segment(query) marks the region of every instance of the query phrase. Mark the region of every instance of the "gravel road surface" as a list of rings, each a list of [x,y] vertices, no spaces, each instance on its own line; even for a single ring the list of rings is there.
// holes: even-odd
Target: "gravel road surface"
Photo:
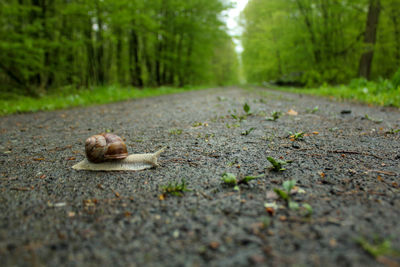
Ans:
[[[1,266],[295,266],[400,266],[400,131],[400,113],[398,109],[375,107],[352,103],[339,103],[332,100],[258,89],[217,88],[85,108],[0,117],[0,250]],[[136,172],[94,172],[74,170],[70,167],[84,158],[84,141],[88,136],[106,131],[116,133],[125,139],[130,153],[154,152],[164,146],[169,146],[161,156],[159,168]],[[188,191],[171,195],[165,188],[170,182],[180,184],[183,178]],[[290,162],[284,171],[272,171],[268,156]],[[240,183],[236,186],[224,183],[220,177],[225,173],[232,173]],[[284,191],[284,181],[296,180],[296,186],[288,193]],[[283,114],[275,121],[267,120],[274,110]],[[246,183],[242,180],[249,175],[259,177]],[[250,108],[246,113],[243,107],[246,102]]]

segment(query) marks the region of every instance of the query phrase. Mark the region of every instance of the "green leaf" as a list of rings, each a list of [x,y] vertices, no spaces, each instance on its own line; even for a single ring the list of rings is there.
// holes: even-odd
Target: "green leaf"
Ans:
[[[290,192],[294,187],[296,183],[296,180],[287,180],[289,181],[285,181],[283,184],[283,188],[287,191],[285,192],[289,192],[287,193],[290,194]]]
[[[280,189],[276,188],[274,188],[274,192],[283,199],[283,200],[288,201],[289,197],[289,195],[287,194],[288,193]]]
[[[250,107],[246,102],[243,107],[243,111],[244,110],[246,114],[250,114]]]
[[[223,181],[225,183],[229,185],[233,186],[237,185],[237,180],[235,175],[231,173],[224,173],[221,178]]]
[[[240,179],[240,183],[247,183],[252,180],[263,177],[265,175],[263,174],[259,174],[261,175],[253,176],[245,176],[241,181]]]
[[[288,163],[290,163],[290,161],[284,161],[275,159],[271,157],[267,157],[267,160],[272,164],[274,172],[275,171],[282,171],[286,169],[281,167],[283,166],[281,165],[284,165]]]
[[[311,206],[312,205],[310,205],[307,203],[303,203],[302,206],[306,211],[307,212],[303,215],[307,216],[311,216],[313,212],[313,210]]]
[[[297,202],[293,201],[289,201],[288,203],[288,207],[293,210],[298,210],[299,208],[299,204]]]
[[[242,132],[241,135],[247,136],[248,135],[254,130],[256,129],[252,127],[253,128],[251,128],[248,130]]]

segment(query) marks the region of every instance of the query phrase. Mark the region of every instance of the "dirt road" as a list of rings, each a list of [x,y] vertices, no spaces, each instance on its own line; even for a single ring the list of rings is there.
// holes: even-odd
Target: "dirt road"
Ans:
[[[312,97],[261,90],[230,89],[213,89],[125,102],[95,107],[0,117],[0,257],[2,266],[224,266],[268,265],[277,266],[374,266],[378,265],[399,266],[400,232],[400,131],[400,110],[337,102]],[[159,168],[138,172],[89,172],[72,170],[71,166],[84,158],[83,145],[88,136],[108,130],[124,137],[131,153],[153,152],[164,146],[169,148],[161,155]],[[180,196],[169,194],[163,187],[174,181],[180,184],[183,178],[188,190]],[[291,162],[285,165],[285,171],[272,171],[268,157]],[[234,174],[241,182],[237,186],[224,183],[220,177],[226,172]],[[296,185],[289,193],[284,191],[283,182],[296,179]],[[274,121],[265,119],[275,110],[283,114]],[[246,184],[243,180],[248,175],[260,176]],[[246,102],[250,110],[242,109]]]

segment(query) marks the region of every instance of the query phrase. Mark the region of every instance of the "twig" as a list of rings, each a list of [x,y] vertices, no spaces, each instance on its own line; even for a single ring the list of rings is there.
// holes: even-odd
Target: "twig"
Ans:
[[[210,196],[201,191],[198,192],[204,197],[210,200],[212,200],[214,199]]]
[[[10,188],[10,190],[23,191],[28,191],[33,190],[33,188],[25,187],[14,187]]]
[[[383,158],[370,153],[364,152],[353,151],[337,150],[332,150],[334,151],[329,151],[327,152],[332,153],[349,154],[358,154],[362,155],[371,156],[379,159],[383,159]]]
[[[395,176],[399,174],[396,174],[398,173],[385,171],[375,170],[368,170],[368,172],[373,172],[387,175],[391,176]]]

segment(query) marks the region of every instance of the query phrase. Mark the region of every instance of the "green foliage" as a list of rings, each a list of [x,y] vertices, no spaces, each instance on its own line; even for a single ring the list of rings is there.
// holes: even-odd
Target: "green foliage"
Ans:
[[[242,132],[241,135],[247,136],[248,135],[254,130],[256,129],[253,127],[249,129]]]
[[[252,114],[250,110],[250,105],[249,107],[248,103],[245,103],[243,107],[243,109],[247,115],[251,115]]]
[[[400,2],[391,0],[381,0],[382,10],[379,21],[376,43],[372,45],[365,44],[365,35],[370,1],[361,0],[347,1],[342,0],[336,1],[331,0],[323,1],[297,0],[270,0],[266,1],[250,0],[242,14],[242,21],[244,32],[242,36],[243,52],[243,69],[248,82],[253,83],[276,82],[280,84],[295,84],[310,87],[320,86],[324,83],[333,84],[347,83],[358,74],[362,55],[371,49],[374,54],[371,71],[371,78],[376,80],[380,77],[390,78],[398,70],[396,77],[400,77],[400,35],[400,24],[397,20],[400,16]],[[400,78],[391,80],[397,88]]]
[[[283,112],[278,111],[274,111],[271,113],[271,117],[266,117],[266,120],[271,121],[275,121],[281,117],[282,113]]]
[[[172,129],[169,131],[170,135],[181,135],[183,131],[182,129]]]
[[[302,132],[298,132],[294,133],[290,132],[290,136],[288,136],[292,139],[297,141],[298,140],[302,140],[304,138],[304,134],[306,133]]]
[[[181,181],[180,183],[176,181],[174,181],[167,184],[169,185],[163,186],[162,185],[162,190],[164,194],[168,194],[181,197],[182,195],[183,197],[184,192],[188,192],[191,191],[191,190],[187,188],[187,186],[185,182],[185,179],[181,179]]]
[[[237,185],[237,182],[236,175],[235,175],[231,173],[224,173],[221,178],[224,183],[228,185],[233,186]]]
[[[224,173],[221,178],[224,183],[232,187],[234,187],[234,190],[237,191],[239,190],[239,186],[237,185],[243,184],[247,184],[251,181],[255,179],[260,178],[264,176],[263,174],[255,176],[245,176],[239,179],[237,179],[236,175],[235,175],[231,173]]]
[[[271,157],[267,157],[267,159],[272,165],[272,170],[277,171],[283,171],[287,169],[283,168],[283,165],[285,165],[291,162],[292,161],[285,161],[277,159],[275,159]]]
[[[400,67],[394,75],[393,74],[392,80],[391,80],[394,87],[395,88],[399,88],[400,86]]]
[[[291,191],[294,187],[296,183],[296,180],[287,180],[289,181],[285,181],[282,186],[283,186],[284,191],[278,188],[274,188],[274,192],[278,194],[277,195],[287,202],[288,202],[289,205],[290,199]],[[294,209],[294,206],[293,207]]]
[[[228,34],[221,14],[230,7],[230,2],[223,0],[165,0],[161,1],[155,0],[142,1],[134,0],[114,0],[27,1],[7,0],[0,3],[0,90],[33,96],[40,96],[67,86],[79,88],[90,88],[112,84],[137,87],[201,85],[215,85],[236,84],[238,75],[238,61],[232,39]]]
[[[312,206],[307,203],[302,203],[301,205],[297,202],[292,200],[291,198],[292,190],[295,188],[296,184],[296,180],[288,180],[283,183],[282,188],[283,186],[283,190],[278,188],[274,188],[274,192],[283,200],[287,203],[288,208],[292,210],[298,210],[301,208],[302,215],[308,217],[312,215],[313,211]]]

